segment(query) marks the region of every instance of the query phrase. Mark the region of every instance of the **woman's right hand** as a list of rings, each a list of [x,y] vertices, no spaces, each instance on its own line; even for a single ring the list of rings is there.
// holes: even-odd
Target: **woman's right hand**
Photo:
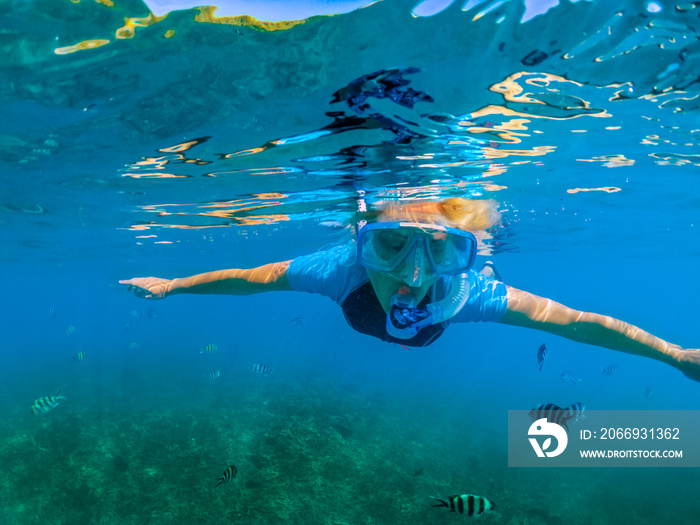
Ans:
[[[171,292],[173,283],[172,280],[153,277],[148,277],[144,278],[136,278],[125,280],[120,280],[119,284],[127,285],[127,291],[133,291],[136,296],[147,299],[161,299],[166,297]]]

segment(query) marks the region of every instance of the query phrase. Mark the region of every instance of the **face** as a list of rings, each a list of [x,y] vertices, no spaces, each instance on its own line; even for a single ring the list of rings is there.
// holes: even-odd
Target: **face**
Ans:
[[[401,290],[407,291],[418,303],[422,300],[439,277],[434,272],[430,263],[425,256],[426,243],[430,243],[433,255],[439,260],[442,256],[441,250],[444,243],[444,234],[438,233],[431,235],[419,240],[400,265],[391,272],[382,272],[368,268],[368,273],[375,292],[385,312],[389,311],[391,297]],[[402,247],[406,244],[408,233],[394,230],[389,230],[376,237],[377,242],[371,247],[383,260],[390,260],[401,251]],[[391,217],[390,221],[402,221],[411,222],[410,218]]]

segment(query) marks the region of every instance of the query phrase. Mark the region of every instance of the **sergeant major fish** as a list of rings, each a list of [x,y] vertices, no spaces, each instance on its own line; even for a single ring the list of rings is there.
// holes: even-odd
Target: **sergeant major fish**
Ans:
[[[234,465],[230,465],[224,472],[222,476],[219,478],[218,482],[215,487],[215,488],[219,486],[227,483],[231,481],[235,477],[237,473],[237,469]]]
[[[580,402],[571,404],[567,407],[563,408],[551,403],[547,404],[540,404],[533,408],[529,413],[530,417],[534,422],[542,418],[546,418],[548,422],[552,422],[561,425],[568,431],[568,422],[572,419],[577,420],[582,417],[586,406]]]
[[[547,349],[545,344],[543,343],[539,348],[537,354],[537,361],[539,365],[539,371],[543,371],[542,370],[543,365],[548,353]]]
[[[214,353],[218,350],[218,346],[214,343],[210,343],[201,348],[200,353],[201,354],[210,354]]]
[[[573,373],[569,371],[565,372],[563,372],[560,377],[562,381],[572,384],[576,386],[581,382],[581,379],[575,377]]]
[[[581,402],[576,402],[567,407],[575,421],[577,421],[580,419],[585,418],[585,405]]]
[[[32,414],[46,413],[55,408],[59,405],[60,401],[66,399],[65,396],[60,395],[61,391],[59,390],[55,396],[45,396],[36,400],[31,407]]]
[[[461,514],[465,514],[470,517],[483,515],[496,509],[496,505],[485,497],[471,494],[449,496],[446,500],[430,496],[439,503],[432,506],[435,507],[447,507],[453,512],[458,512]]]
[[[249,369],[256,374],[262,376],[269,375],[272,373],[272,369],[266,365],[258,364],[257,363],[250,366]]]
[[[83,350],[76,353],[73,358],[73,361],[84,361],[86,357],[86,352]]]
[[[600,374],[602,375],[606,375],[611,376],[615,373],[617,369],[617,365],[609,365],[603,368],[602,367]]]

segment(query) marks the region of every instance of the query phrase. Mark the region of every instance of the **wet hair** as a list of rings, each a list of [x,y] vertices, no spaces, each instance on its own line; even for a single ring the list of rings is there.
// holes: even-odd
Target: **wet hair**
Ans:
[[[363,218],[369,222],[384,221],[408,221],[427,224],[438,224],[472,232],[486,230],[499,222],[501,215],[497,208],[499,204],[494,200],[475,200],[456,197],[438,201],[425,201],[398,203],[392,203],[367,214]]]

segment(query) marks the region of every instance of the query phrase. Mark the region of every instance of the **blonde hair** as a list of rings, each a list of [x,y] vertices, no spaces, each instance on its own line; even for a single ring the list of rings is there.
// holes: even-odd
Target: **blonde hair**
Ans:
[[[381,221],[392,220],[408,220],[414,222],[429,224],[439,224],[472,232],[485,230],[498,223],[501,215],[497,208],[498,204],[495,200],[474,200],[456,197],[438,201],[409,202],[397,204],[393,203],[380,210],[377,219]]]

